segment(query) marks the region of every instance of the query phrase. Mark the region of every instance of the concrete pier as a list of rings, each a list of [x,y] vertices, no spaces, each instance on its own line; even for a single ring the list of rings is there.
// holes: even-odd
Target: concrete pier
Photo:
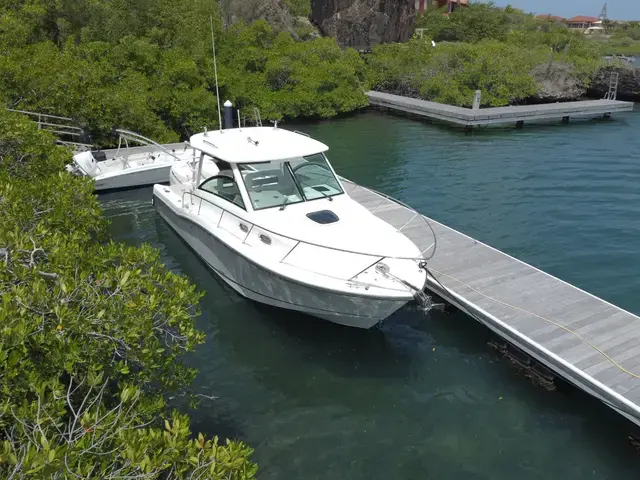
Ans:
[[[521,129],[526,122],[544,120],[560,120],[564,123],[568,123],[570,118],[601,117],[609,117],[612,113],[631,112],[634,107],[634,103],[614,100],[590,100],[549,104],[513,106],[489,108],[467,108],[448,105],[412,98],[379,92],[369,91],[367,95],[371,105],[388,108],[470,128],[483,125],[500,124],[512,124]],[[476,98],[475,105],[479,104]]]

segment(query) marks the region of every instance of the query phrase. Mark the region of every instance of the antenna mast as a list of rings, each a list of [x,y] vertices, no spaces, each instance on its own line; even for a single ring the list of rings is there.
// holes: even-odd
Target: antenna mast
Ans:
[[[218,83],[217,68],[215,46],[214,30],[213,23],[213,18],[211,14],[210,16],[211,28],[212,46],[214,66],[215,81],[216,87],[217,107],[218,111],[219,125],[219,130],[222,131],[222,123],[221,114],[220,99]]]
[[[604,21],[608,20],[607,9],[607,4],[606,1],[599,16],[599,19],[604,22]]]

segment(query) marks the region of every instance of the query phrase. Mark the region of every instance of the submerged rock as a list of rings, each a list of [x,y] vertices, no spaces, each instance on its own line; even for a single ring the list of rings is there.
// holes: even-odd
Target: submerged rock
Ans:
[[[617,72],[619,76],[617,95],[618,100],[640,101],[640,68],[634,67],[630,65],[608,65],[601,68],[595,73],[589,88],[589,95],[595,97],[603,97],[609,90],[609,86],[612,73]]]
[[[347,46],[362,50],[367,50],[377,44],[389,42],[405,42],[409,40],[414,32],[416,19],[415,0],[311,0],[312,13],[311,19],[324,35],[334,37],[341,46]]]

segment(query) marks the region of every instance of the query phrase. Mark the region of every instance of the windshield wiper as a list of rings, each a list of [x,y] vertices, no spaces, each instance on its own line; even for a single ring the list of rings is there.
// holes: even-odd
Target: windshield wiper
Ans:
[[[320,193],[324,196],[324,197],[329,199],[329,201],[333,201],[333,197],[332,195],[328,195],[321,190],[316,187],[318,186],[313,186],[309,187]]]
[[[288,203],[289,199],[288,195],[284,195],[284,199],[279,209],[281,211],[285,210],[285,208]]]

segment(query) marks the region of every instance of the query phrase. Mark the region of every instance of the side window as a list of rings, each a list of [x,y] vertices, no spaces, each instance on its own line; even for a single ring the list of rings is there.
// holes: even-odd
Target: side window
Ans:
[[[244,209],[246,209],[238,187],[234,179],[230,176],[221,174],[212,177],[204,181],[198,188],[202,190],[220,197]]]
[[[226,175],[232,171],[231,165],[228,162],[215,158],[214,161],[220,172],[225,172]]]

